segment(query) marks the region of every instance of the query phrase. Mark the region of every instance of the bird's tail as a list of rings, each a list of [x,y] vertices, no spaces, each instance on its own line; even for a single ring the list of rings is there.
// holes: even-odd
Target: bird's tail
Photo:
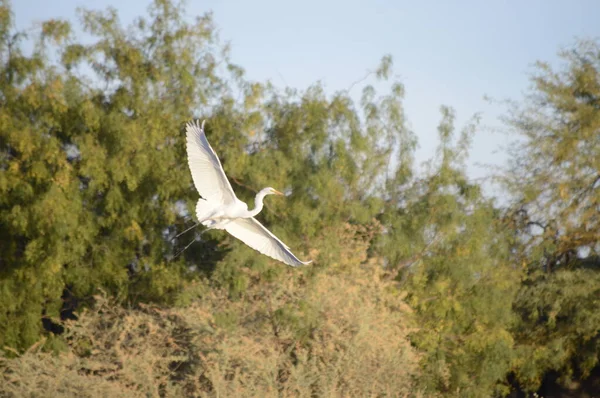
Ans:
[[[209,227],[214,224],[214,220],[206,220],[212,216],[214,210],[214,206],[205,199],[200,198],[197,203],[196,208],[196,215],[200,223],[205,226]]]

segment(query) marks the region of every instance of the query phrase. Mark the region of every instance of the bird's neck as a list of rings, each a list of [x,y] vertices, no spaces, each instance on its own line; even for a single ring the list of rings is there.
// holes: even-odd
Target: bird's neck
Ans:
[[[254,209],[250,210],[249,213],[250,217],[254,217],[255,216],[262,211],[263,207],[263,200],[266,195],[266,192],[261,191],[256,195],[255,200],[255,205]]]

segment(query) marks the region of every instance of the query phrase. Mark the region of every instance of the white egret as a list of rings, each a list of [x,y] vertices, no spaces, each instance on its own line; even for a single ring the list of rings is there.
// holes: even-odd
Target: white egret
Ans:
[[[216,154],[208,142],[204,130],[204,120],[200,126],[197,122],[187,122],[186,127],[188,162],[195,187],[202,197],[198,201],[196,207],[196,213],[199,223],[211,229],[223,229],[255,250],[270,257],[294,267],[311,263],[312,261],[304,262],[298,259],[285,244],[254,218],[263,208],[263,199],[269,194],[284,195],[271,187],[263,188],[255,197],[255,206],[254,210],[248,210],[248,205],[237,198],[228,180]]]

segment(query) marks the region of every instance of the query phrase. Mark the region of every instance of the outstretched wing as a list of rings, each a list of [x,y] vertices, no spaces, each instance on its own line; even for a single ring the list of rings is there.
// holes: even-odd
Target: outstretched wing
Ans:
[[[188,163],[191,172],[195,187],[202,197],[212,202],[225,204],[229,204],[236,201],[236,196],[227,178],[220,162],[216,154],[208,142],[204,130],[204,120],[200,126],[197,121],[187,123],[186,128]]]
[[[225,230],[235,237],[242,241],[250,247],[270,257],[294,267],[310,264],[313,261],[304,262],[300,260],[290,251],[288,246],[286,245],[254,218],[238,218],[225,225]]]

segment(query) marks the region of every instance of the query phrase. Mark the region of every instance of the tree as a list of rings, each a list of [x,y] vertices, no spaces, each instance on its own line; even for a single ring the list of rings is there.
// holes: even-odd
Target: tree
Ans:
[[[69,23],[62,21],[46,21],[34,41],[34,52],[26,56],[19,47],[24,35],[12,33],[10,10],[6,2],[2,2],[0,106],[0,170],[0,249],[3,253],[0,276],[0,345],[25,348],[38,339],[42,329],[41,315],[48,325],[77,306],[78,301],[86,302],[99,286],[123,298],[166,299],[180,287],[188,272],[182,261],[167,263],[167,258],[174,251],[165,235],[184,220],[178,209],[178,203],[193,200],[191,181],[184,159],[184,147],[181,135],[183,124],[198,109],[209,109],[211,100],[228,95],[229,89],[217,68],[219,61],[229,65],[225,49],[218,44],[210,15],[200,17],[192,24],[183,23],[183,9],[168,2],[156,0],[149,9],[150,19],[139,18],[128,31],[120,25],[115,11],[81,11],[85,30],[99,39],[86,46],[75,41]],[[58,54],[59,64],[48,57],[51,50]]]
[[[514,245],[516,260],[528,271],[514,305],[521,320],[514,333],[519,346],[519,358],[514,367],[518,381],[529,390],[536,390],[545,378],[557,373],[561,383],[567,387],[572,379],[585,379],[598,364],[600,349],[600,309],[597,298],[600,291],[600,256],[600,133],[600,47],[597,42],[580,41],[573,49],[560,53],[567,65],[557,73],[547,63],[537,63],[539,73],[533,76],[534,88],[523,104],[513,106],[507,122],[520,139],[513,147],[512,166],[503,178],[506,188],[514,195],[515,203],[507,214],[508,227],[514,230]]]
[[[390,202],[381,220],[388,230],[382,237],[379,246],[387,259],[390,275],[400,281],[407,293],[407,301],[415,310],[419,327],[411,336],[413,343],[424,352],[421,367],[421,376],[428,393],[449,396],[471,397],[501,395],[509,390],[504,380],[513,360],[513,339],[509,331],[514,321],[511,305],[518,285],[518,273],[510,263],[508,239],[497,220],[499,214],[492,201],[484,197],[480,187],[466,178],[464,161],[467,157],[470,140],[477,127],[476,119],[463,129],[458,139],[454,144],[454,112],[450,108],[442,107],[442,120],[438,128],[440,140],[437,162],[430,162],[428,175],[416,181],[406,190],[400,203]]]
[[[322,268],[336,264],[343,249],[333,233],[347,223],[366,226],[382,209],[382,200],[373,194],[383,192],[386,174],[395,172],[389,158],[397,151],[397,135],[407,134],[402,109],[402,85],[394,84],[389,95],[377,97],[374,89],[367,87],[359,110],[345,91],[328,98],[318,84],[302,92],[275,90],[271,85],[245,81],[243,70],[229,61],[227,47],[220,45],[209,13],[189,24],[183,20],[184,7],[165,0],[153,1],[147,18],[139,18],[126,28],[121,26],[116,11],[80,11],[84,30],[96,38],[90,45],[77,42],[67,21],[47,21],[34,39],[35,51],[29,57],[20,51],[21,34],[13,35],[7,22],[0,46],[2,61],[0,145],[2,149],[0,187],[0,210],[2,265],[0,280],[0,344],[23,349],[36,342],[42,332],[41,314],[47,327],[60,331],[59,321],[90,302],[98,287],[132,304],[141,301],[181,303],[183,287],[191,281],[207,276],[239,298],[250,284],[245,267],[260,271],[264,278],[273,278],[288,271],[219,231],[209,232],[181,257],[173,258],[192,233],[172,242],[171,238],[184,229],[198,197],[193,187],[185,156],[183,125],[194,116],[207,119],[207,132],[239,197],[250,201],[257,188],[269,185],[294,192],[288,200],[270,200],[259,218],[279,236],[315,257]],[[389,79],[392,60],[386,56],[374,74],[379,79]],[[3,18],[10,23],[10,8],[3,2]],[[361,125],[361,114],[366,116],[366,126]],[[57,63],[49,54],[58,54]]]

